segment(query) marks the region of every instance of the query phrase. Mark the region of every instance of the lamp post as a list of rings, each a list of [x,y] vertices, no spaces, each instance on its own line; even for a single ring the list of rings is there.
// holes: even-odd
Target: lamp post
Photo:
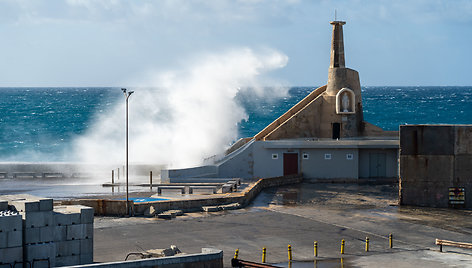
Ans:
[[[125,88],[120,89],[123,91],[126,101],[126,212],[129,216],[130,214],[129,203],[129,199],[128,180],[128,100],[131,94],[135,92],[133,91],[129,91],[128,93],[126,88]]]

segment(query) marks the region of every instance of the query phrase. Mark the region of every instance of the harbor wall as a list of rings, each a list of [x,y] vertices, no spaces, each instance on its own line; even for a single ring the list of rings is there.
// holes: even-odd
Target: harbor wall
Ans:
[[[0,162],[0,179],[61,179],[65,178],[80,179],[84,179],[98,177],[110,178],[112,169],[115,171],[115,178],[124,177],[124,166],[119,164],[94,164],[67,162]],[[157,177],[165,166],[156,164],[136,164],[134,163],[129,165],[129,174],[147,176],[151,170],[156,177]]]
[[[400,127],[400,172],[399,197],[401,205],[409,205],[435,207],[457,207],[472,208],[472,125],[409,125]],[[462,203],[460,199],[465,199]]]

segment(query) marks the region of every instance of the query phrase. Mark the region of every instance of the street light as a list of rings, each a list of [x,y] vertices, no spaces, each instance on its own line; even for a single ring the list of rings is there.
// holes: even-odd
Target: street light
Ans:
[[[129,216],[131,213],[130,214],[129,203],[129,199],[128,180],[128,100],[131,94],[135,92],[133,91],[129,91],[128,93],[126,88],[121,88],[122,92],[123,91],[126,101],[126,212]]]

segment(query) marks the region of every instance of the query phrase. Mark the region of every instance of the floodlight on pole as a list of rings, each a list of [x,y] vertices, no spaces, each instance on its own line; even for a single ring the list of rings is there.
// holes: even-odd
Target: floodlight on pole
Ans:
[[[129,195],[128,172],[129,163],[128,160],[128,100],[132,93],[134,93],[134,91],[128,91],[128,93],[126,88],[121,88],[122,92],[123,91],[126,101],[126,211],[127,215],[131,215],[131,212],[129,208]]]

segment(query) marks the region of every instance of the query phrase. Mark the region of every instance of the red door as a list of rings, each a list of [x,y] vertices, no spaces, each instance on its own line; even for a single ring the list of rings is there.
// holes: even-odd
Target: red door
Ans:
[[[283,156],[283,166],[284,176],[295,174],[298,174],[298,154],[296,153],[284,153]]]

